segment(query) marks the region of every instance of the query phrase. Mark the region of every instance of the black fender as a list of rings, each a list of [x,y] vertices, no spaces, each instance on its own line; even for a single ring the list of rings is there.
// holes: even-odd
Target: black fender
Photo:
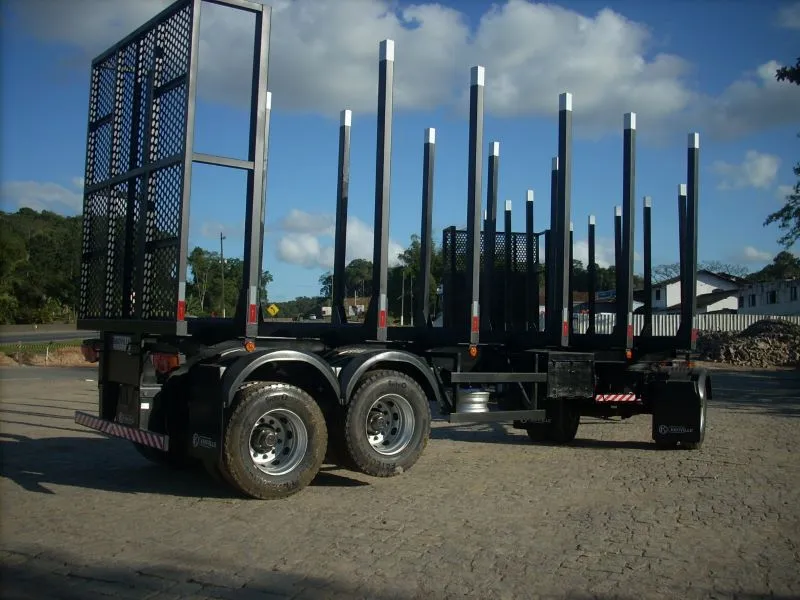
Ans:
[[[329,364],[315,354],[302,351],[285,349],[269,349],[271,350],[258,351],[236,358],[224,372],[221,383],[221,391],[226,407],[230,406],[236,393],[242,384],[248,380],[249,375],[259,368],[270,363],[279,362],[288,362],[303,363],[316,368],[330,385],[332,393],[340,399],[340,384]]]
[[[348,404],[358,382],[366,372],[379,364],[398,367],[403,371],[413,376],[417,374],[422,377],[416,377],[419,381],[426,393],[431,394],[437,403],[441,404],[441,394],[438,383],[432,371],[431,367],[416,355],[404,351],[377,349],[360,353],[354,356],[340,371],[339,378],[341,393],[340,399],[343,404]]]

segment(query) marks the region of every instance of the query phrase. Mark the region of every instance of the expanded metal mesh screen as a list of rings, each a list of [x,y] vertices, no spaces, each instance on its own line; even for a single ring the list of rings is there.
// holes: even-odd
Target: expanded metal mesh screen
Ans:
[[[496,232],[494,238],[494,268],[489,303],[489,313],[495,326],[501,328],[508,318],[512,324],[524,324],[528,318],[531,304],[535,302],[535,298],[530,298],[526,291],[527,273],[527,234],[513,232],[509,235],[504,232]],[[466,231],[449,228],[444,231],[443,242],[444,268],[443,286],[445,307],[445,327],[468,323],[470,300],[467,296],[466,269],[468,236]],[[480,281],[485,281],[491,242],[485,232],[480,232]],[[533,266],[539,262],[540,233],[533,235]],[[534,284],[531,293],[536,294],[543,286]],[[482,311],[486,310],[486,303],[482,297]]]
[[[92,64],[83,217],[80,319],[137,319],[168,321],[178,318],[178,285],[184,208],[183,204],[188,110],[194,3],[188,0],[176,4],[146,27]]]

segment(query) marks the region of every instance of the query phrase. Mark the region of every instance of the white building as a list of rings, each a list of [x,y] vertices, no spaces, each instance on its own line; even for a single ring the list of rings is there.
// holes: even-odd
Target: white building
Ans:
[[[800,279],[747,284],[739,291],[738,302],[738,313],[743,314],[776,315],[800,315]]]
[[[698,270],[696,291],[697,299],[697,313],[725,311],[736,311],[739,305],[738,295],[744,280],[729,275],[716,273],[706,270]],[[681,290],[681,285],[679,276],[653,285],[652,294],[652,305],[654,313],[676,313],[680,312]]]

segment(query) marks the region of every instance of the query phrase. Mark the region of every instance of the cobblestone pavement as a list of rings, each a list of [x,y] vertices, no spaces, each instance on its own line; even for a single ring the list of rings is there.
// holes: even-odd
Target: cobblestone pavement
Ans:
[[[198,473],[175,473],[146,463],[126,442],[102,438],[73,424],[72,411],[96,407],[93,381],[12,380],[1,381],[2,507],[2,598],[146,598],[150,599],[227,598],[433,599],[462,597],[483,598],[799,598],[800,592],[800,373],[715,373],[715,399],[709,413],[709,431],[702,451],[655,452],[649,440],[649,418],[642,416],[624,422],[585,420],[573,447],[536,446],[523,433],[497,426],[454,426],[437,422],[428,450],[415,468],[397,478],[378,480],[339,470],[324,470],[312,486],[286,501],[265,503],[234,498]]]

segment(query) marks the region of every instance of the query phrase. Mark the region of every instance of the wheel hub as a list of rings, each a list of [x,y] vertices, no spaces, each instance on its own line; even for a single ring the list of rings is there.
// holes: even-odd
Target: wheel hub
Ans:
[[[366,434],[370,444],[375,451],[385,456],[392,456],[400,453],[408,446],[412,439],[416,425],[414,412],[408,400],[400,395],[390,393],[382,396],[373,402],[366,416],[365,423]]]
[[[255,439],[253,444],[255,449],[265,452],[267,452],[275,447],[278,442],[278,433],[270,427],[261,427],[256,433]]]
[[[385,416],[381,413],[374,412],[370,417],[369,422],[369,433],[374,434],[384,432],[387,426],[387,422]]]

